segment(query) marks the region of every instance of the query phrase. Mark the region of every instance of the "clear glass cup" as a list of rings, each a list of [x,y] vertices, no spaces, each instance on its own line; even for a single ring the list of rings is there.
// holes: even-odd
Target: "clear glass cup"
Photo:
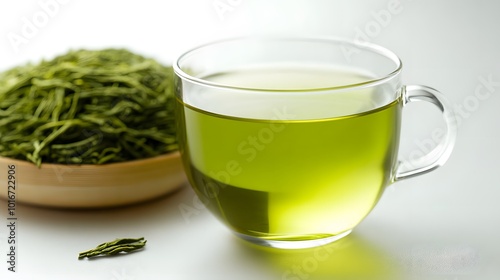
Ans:
[[[253,243],[280,248],[306,248],[325,244],[346,236],[374,207],[386,187],[394,182],[431,171],[444,164],[453,149],[456,136],[456,124],[451,107],[444,95],[434,89],[423,86],[404,86],[401,81],[402,63],[394,53],[378,45],[357,43],[346,40],[322,38],[237,38],[210,43],[191,50],[179,57],[173,67],[177,77],[176,83],[178,134],[185,169],[191,185],[208,209],[238,236]],[[448,131],[436,148],[417,161],[410,163],[398,160],[398,155],[402,108],[413,101],[431,102],[441,111]]]

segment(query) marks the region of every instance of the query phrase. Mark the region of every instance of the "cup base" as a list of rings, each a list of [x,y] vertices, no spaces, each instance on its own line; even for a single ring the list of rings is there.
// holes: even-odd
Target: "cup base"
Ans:
[[[264,239],[260,238],[239,233],[234,233],[239,237],[244,240],[257,245],[274,248],[285,249],[300,249],[316,247],[325,245],[336,241],[350,234],[353,230],[349,230],[339,234],[323,238],[307,240],[292,240],[288,241],[282,240],[274,240]]]

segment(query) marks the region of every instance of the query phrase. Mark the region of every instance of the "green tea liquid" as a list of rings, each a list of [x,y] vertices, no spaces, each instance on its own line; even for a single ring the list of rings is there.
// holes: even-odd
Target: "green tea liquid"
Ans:
[[[379,107],[345,116],[304,119],[303,114],[308,110],[317,115],[319,110],[327,111],[342,107],[342,99],[334,99],[324,96],[324,106],[303,108],[296,112],[292,106],[278,104],[274,107],[275,119],[252,118],[224,115],[199,109],[180,101],[178,106],[181,149],[190,182],[202,200],[213,213],[237,232],[248,235],[278,240],[303,240],[331,236],[351,229],[370,212],[388,183],[395,165],[399,131],[401,106],[399,99]],[[308,87],[314,84],[328,83],[330,76],[339,73],[333,71],[329,73],[323,69],[315,76],[310,70],[287,69],[287,73],[293,72],[293,88],[301,88],[300,82],[304,80],[303,87]],[[261,69],[257,74],[254,70],[250,83],[256,87],[261,78],[263,87],[274,85],[278,88],[288,85],[290,76],[274,69]],[[245,81],[251,74],[243,72],[225,73],[212,77],[216,81]],[[373,105],[375,97],[365,92],[356,97],[356,102],[347,101],[345,107],[360,107],[360,101],[368,108]],[[362,78],[349,72],[342,74],[344,79],[356,80]],[[262,105],[264,114],[273,111],[265,109],[267,105]],[[291,118],[298,115],[300,119],[284,119],[287,115]]]

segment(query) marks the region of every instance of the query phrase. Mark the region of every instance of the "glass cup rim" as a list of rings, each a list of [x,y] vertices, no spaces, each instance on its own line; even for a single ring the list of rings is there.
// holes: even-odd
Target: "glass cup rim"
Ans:
[[[360,42],[349,39],[337,37],[318,37],[296,36],[250,36],[248,37],[238,37],[221,39],[199,45],[184,52],[175,59],[172,66],[175,74],[182,79],[198,85],[214,88],[236,90],[267,92],[305,92],[328,91],[367,88],[382,84],[398,75],[402,70],[403,65],[401,59],[392,51],[380,45],[369,42]],[[300,89],[272,89],[253,87],[245,87],[223,84],[196,77],[185,72],[180,65],[182,60],[194,53],[207,47],[237,41],[260,41],[264,42],[279,41],[292,41],[313,42],[328,43],[334,45],[347,46],[372,52],[381,55],[395,63],[395,69],[380,77],[372,79],[368,79],[362,82],[342,85],[337,86]]]

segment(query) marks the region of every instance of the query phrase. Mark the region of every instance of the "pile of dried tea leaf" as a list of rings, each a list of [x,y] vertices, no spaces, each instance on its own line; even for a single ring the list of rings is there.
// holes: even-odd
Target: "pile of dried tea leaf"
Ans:
[[[107,49],[98,51],[84,50],[71,51],[48,61],[43,61],[36,65],[19,66],[0,74],[0,156],[30,161],[39,166],[43,163],[78,164],[104,164],[151,157],[167,153],[178,149],[175,131],[173,81],[173,72],[171,68],[123,49]]]

